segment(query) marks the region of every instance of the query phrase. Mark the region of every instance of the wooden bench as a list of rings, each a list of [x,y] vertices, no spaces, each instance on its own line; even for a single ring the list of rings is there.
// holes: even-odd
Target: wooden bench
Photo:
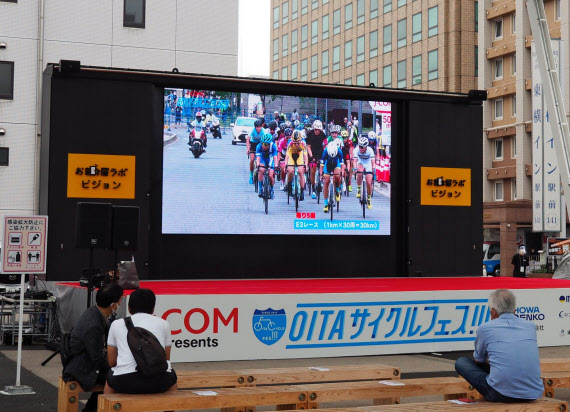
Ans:
[[[398,398],[410,396],[443,395],[447,398],[474,397],[474,390],[464,379],[453,377],[443,377],[439,378],[431,378],[385,381],[396,385],[373,381],[288,385],[283,385],[212,389],[209,396],[199,391],[181,391],[144,395],[111,394],[99,396],[98,412],[129,411],[187,410],[214,408],[236,408],[241,410],[244,405],[260,406],[265,405],[276,405],[278,410],[291,409],[309,409],[318,408],[319,402],[331,402]],[[245,409],[249,412],[250,408]]]
[[[219,388],[246,387],[250,386],[294,384],[324,382],[335,382],[346,381],[400,379],[400,368],[384,365],[340,365],[342,366],[274,368],[231,370],[209,371],[185,371],[177,372],[178,380],[177,384],[180,389]],[[58,412],[78,412],[78,394],[84,391],[76,381],[65,382],[60,378],[58,388]],[[102,391],[102,387],[97,387],[95,391]]]
[[[404,411],[411,412],[438,412],[453,411],[486,412],[506,412],[564,412],[568,410],[567,402],[554,399],[542,398],[535,401],[524,403],[494,403],[483,400],[478,400],[477,403],[465,404],[457,404],[447,401],[433,402],[411,403],[392,405],[370,406],[350,408],[336,408],[318,409],[313,412],[400,412]]]
[[[566,371],[570,372],[570,358],[546,358],[540,360],[541,373],[557,372],[561,372]]]

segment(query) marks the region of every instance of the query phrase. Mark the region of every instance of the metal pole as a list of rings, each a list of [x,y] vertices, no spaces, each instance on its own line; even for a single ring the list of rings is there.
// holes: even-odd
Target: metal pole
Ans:
[[[22,349],[22,339],[23,327],[24,305],[24,294],[25,278],[25,274],[21,274],[20,297],[19,320],[18,343],[17,361],[17,365],[16,386],[20,386],[21,369]]]

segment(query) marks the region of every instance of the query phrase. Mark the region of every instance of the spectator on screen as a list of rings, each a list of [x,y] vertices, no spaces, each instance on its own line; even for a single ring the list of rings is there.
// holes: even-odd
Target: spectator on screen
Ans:
[[[104,393],[127,393],[132,394],[159,393],[177,390],[177,376],[170,363],[171,341],[170,327],[167,321],[153,315],[156,301],[156,297],[153,291],[148,289],[137,289],[130,295],[128,303],[128,310],[131,315],[131,319],[134,326],[148,330],[156,337],[166,352],[167,368],[163,373],[149,378],[142,375],[137,369],[137,363],[133,356],[127,340],[128,331],[124,321],[115,321],[111,326],[108,339],[108,361],[111,368],[108,373],[107,380]]]
[[[107,327],[107,319],[110,315],[118,310],[122,300],[123,288],[117,284],[106,284],[98,290],[96,296],[96,305],[89,308],[83,313],[71,333],[70,346],[72,358],[63,371],[62,377],[65,382],[77,380],[83,390],[88,392],[97,384],[104,384],[109,367],[105,346]],[[83,411],[97,411],[97,397],[102,392],[92,392]]]
[[[489,305],[492,320],[479,326],[475,343],[474,360],[466,357],[459,358],[455,364],[455,370],[490,402],[521,402],[534,400],[540,398],[545,390],[540,375],[540,362],[537,342],[536,327],[532,322],[519,318],[515,315],[516,305],[516,299],[513,293],[505,289],[499,289],[490,294]]]

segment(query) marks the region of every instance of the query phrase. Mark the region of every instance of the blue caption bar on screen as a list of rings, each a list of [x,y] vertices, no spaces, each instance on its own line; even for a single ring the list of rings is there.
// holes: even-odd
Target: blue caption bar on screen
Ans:
[[[321,220],[307,219],[294,219],[294,229],[297,230],[301,229],[302,230],[379,230],[380,226],[379,221],[372,220],[368,221],[362,220],[333,220],[333,221],[326,219]]]

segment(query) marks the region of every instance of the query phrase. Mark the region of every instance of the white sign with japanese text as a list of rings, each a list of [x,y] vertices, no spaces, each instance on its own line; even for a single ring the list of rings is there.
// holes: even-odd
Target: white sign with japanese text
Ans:
[[[554,125],[551,120],[555,121],[554,114],[549,113],[546,109],[543,95],[542,104],[543,102],[543,143],[544,147],[543,154],[544,158],[543,163],[543,174],[544,178],[543,182],[543,202],[542,202],[544,214],[543,218],[544,226],[544,230],[552,232],[559,232],[561,227],[560,222],[561,213],[560,175],[558,165],[557,156],[554,143],[554,136],[552,128]],[[556,69],[560,69],[559,61],[560,47],[560,41],[553,39],[551,41]]]
[[[4,231],[2,252],[0,258],[1,262],[0,273],[37,274],[46,274],[46,268],[47,236],[48,216],[6,216],[4,223]]]
[[[543,137],[543,111],[542,82],[538,63],[538,59],[535,46],[533,41],[531,45],[532,65],[532,77],[533,81],[532,90],[532,109],[533,111],[532,122],[532,200],[533,232],[540,232],[544,230],[543,219]]]
[[[369,103],[378,116],[380,116],[381,128],[381,144],[384,146],[391,146],[391,119],[392,115],[391,110],[391,102],[380,102],[370,101]]]
[[[491,318],[487,302],[490,290],[437,291],[374,293],[215,295],[157,295],[155,314],[169,321],[172,333],[172,358],[174,362],[327,357],[451,351],[473,349],[477,327]],[[539,346],[560,346],[570,344],[570,288],[562,289],[542,289],[514,290],[518,306],[516,315],[535,323]]]

